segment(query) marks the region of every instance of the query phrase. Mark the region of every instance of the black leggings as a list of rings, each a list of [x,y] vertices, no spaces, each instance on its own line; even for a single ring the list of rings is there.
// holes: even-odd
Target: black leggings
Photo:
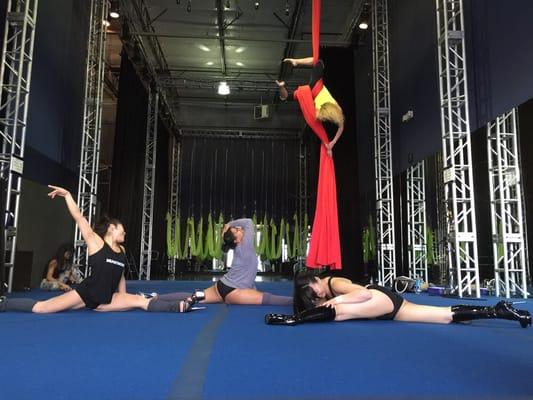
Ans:
[[[377,285],[368,285],[366,289],[372,289],[377,290],[383,293],[389,297],[393,304],[393,311],[389,313],[376,318],[380,320],[393,320],[395,317],[404,301],[402,297],[396,293],[384,287]]]

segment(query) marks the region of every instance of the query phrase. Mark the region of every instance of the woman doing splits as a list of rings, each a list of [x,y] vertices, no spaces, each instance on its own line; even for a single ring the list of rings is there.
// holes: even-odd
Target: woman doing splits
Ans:
[[[340,321],[352,319],[374,319],[447,324],[454,322],[460,322],[481,319],[504,319],[518,321],[523,328],[531,325],[532,321],[530,313],[525,310],[519,310],[512,307],[512,303],[501,301],[494,306],[462,305],[457,305],[449,307],[442,307],[422,305],[412,303],[386,288],[377,285],[361,286],[345,278],[329,277],[320,278],[308,273],[300,273],[295,278],[294,307],[296,315],[268,314],[265,318],[266,324],[283,325],[293,325],[304,322],[319,321]]]
[[[44,301],[22,298],[0,298],[0,311],[22,311],[38,313],[52,313],[72,309],[79,309],[85,307],[99,311],[122,311],[134,308],[147,309],[150,300],[140,296],[126,293],[126,283],[123,273],[126,261],[122,245],[125,237],[125,231],[121,222],[115,219],[104,219],[96,225],[93,231],[88,222],[82,215],[77,205],[69,192],[62,188],[54,186],[48,186],[53,190],[47,195],[53,199],[57,196],[64,198],[68,209],[79,228],[87,247],[89,265],[91,273],[76,289]]]
[[[230,222],[223,227],[223,251],[226,252],[233,248],[233,258],[230,270],[214,285],[202,291],[197,291],[195,295],[189,297],[183,301],[178,301],[187,296],[181,292],[166,294],[155,297],[149,306],[148,311],[165,311],[177,301],[181,312],[190,311],[195,303],[199,301],[206,303],[217,303],[259,305],[292,305],[293,298],[286,296],[277,296],[270,293],[257,291],[254,284],[257,273],[258,259],[254,244],[255,234],[255,228],[252,219],[239,219]]]

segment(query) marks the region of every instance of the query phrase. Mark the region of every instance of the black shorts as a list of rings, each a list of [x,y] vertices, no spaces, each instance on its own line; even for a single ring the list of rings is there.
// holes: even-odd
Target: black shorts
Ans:
[[[101,303],[93,298],[95,296],[92,296],[89,290],[88,291],[86,286],[79,285],[75,290],[84,302],[86,307],[90,309],[96,309]]]
[[[389,313],[376,318],[380,320],[393,320],[395,317],[404,301],[402,297],[396,293],[384,287],[377,285],[368,285],[366,289],[372,289],[377,290],[383,293],[389,297],[393,304],[393,311]]]
[[[224,301],[225,301],[226,296],[234,290],[236,289],[225,284],[220,280],[218,280],[216,284],[216,287],[218,292]]]

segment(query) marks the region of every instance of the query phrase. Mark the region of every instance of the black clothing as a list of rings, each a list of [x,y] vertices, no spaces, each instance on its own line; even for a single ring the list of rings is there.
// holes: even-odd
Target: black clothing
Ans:
[[[318,60],[316,64],[313,66],[309,83],[308,84],[311,88],[321,79],[323,78],[324,70],[325,66],[322,60]],[[286,100],[289,101],[295,101],[295,99],[293,95],[295,91],[288,91],[288,96]]]
[[[393,320],[395,317],[404,301],[404,300],[401,296],[394,292],[393,292],[387,288],[377,285],[368,285],[366,289],[372,289],[377,290],[383,293],[389,297],[393,304],[393,311],[389,313],[376,318],[380,320]]]
[[[224,301],[225,301],[226,296],[234,290],[236,289],[225,284],[220,280],[218,280],[216,284],[216,289],[217,287],[218,292]]]
[[[404,300],[401,296],[394,292],[384,287],[377,285],[369,285],[365,288],[377,290],[383,293],[389,297],[393,304],[393,312],[389,313],[376,318],[382,320],[393,320],[398,312]],[[335,298],[337,295],[332,288],[331,281],[333,277],[329,277],[328,282],[328,286],[331,293]]]
[[[98,252],[88,257],[88,263],[91,270],[91,275],[87,278],[75,289],[78,293],[88,308],[95,309],[101,304],[110,304],[113,295],[117,290],[120,281],[123,275],[124,268],[126,264],[126,258],[123,252],[117,253],[112,250],[106,242]]]

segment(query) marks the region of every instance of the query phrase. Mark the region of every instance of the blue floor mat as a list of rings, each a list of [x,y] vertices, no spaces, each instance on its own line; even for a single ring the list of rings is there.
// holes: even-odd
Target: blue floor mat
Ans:
[[[2,360],[0,364],[0,399],[259,399],[291,399],[295,400],[373,398],[466,398],[533,398],[533,329],[521,329],[517,322],[494,320],[479,320],[467,325],[442,325],[380,321],[348,321],[341,323],[306,324],[293,327],[266,326],[263,317],[268,312],[290,313],[290,307],[262,306],[231,306],[215,304],[202,311],[185,314],[148,313],[141,311],[117,313],[100,313],[84,310],[45,315],[18,313],[0,313],[0,337]],[[178,281],[128,282],[128,291],[134,293],[138,291],[153,292],[189,291],[210,286],[212,282]],[[406,296],[410,301],[430,305],[477,304],[481,302],[412,294]],[[260,283],[258,289],[277,294],[290,295],[292,282]],[[35,290],[28,293],[15,293],[12,297],[48,298],[50,293]],[[533,311],[533,300],[518,306]],[[493,304],[499,299],[489,298],[482,304]]]

